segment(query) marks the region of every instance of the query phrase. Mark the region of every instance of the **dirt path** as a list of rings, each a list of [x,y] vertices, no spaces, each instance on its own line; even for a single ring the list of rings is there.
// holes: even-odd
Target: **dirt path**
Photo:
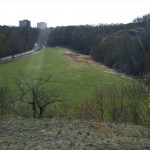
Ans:
[[[0,150],[132,150],[150,150],[150,129],[144,127],[131,125],[119,124],[110,124],[97,122],[93,121],[77,120],[71,120],[63,118],[44,119],[42,120],[28,119],[9,117],[7,118],[0,118]]]

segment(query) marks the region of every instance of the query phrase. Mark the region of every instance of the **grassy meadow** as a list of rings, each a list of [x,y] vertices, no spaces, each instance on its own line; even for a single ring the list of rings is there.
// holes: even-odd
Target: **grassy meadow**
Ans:
[[[122,78],[118,75],[109,73],[108,71],[109,70],[104,67],[95,63],[91,63],[73,60],[67,57],[65,57],[64,53],[68,49],[57,47],[53,48],[47,48],[44,50],[38,53],[32,55],[21,57],[12,61],[7,62],[3,63],[0,64],[0,84],[8,84],[9,87],[12,94],[17,94],[18,90],[16,84],[16,80],[19,76],[19,74],[27,74],[31,77],[37,78],[39,77],[43,77],[49,74],[53,75],[52,76],[52,79],[50,85],[51,86],[55,87],[59,90],[61,98],[63,99],[64,103],[67,108],[71,108],[68,110],[71,111],[73,107],[76,103],[77,102],[84,99],[89,99],[92,94],[92,93],[96,87],[104,86],[104,85],[113,83],[119,86],[125,79]]]

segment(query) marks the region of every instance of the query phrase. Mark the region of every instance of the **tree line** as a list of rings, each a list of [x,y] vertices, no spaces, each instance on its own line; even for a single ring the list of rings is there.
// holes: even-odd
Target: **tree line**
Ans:
[[[130,29],[136,27],[138,27],[137,23],[132,23],[127,25],[123,24],[112,24],[108,25],[104,24],[101,24],[97,26],[84,25],[78,26],[63,26],[54,28],[50,28],[50,32],[47,44],[49,46],[63,46],[71,48],[83,54],[90,54],[90,52],[93,47],[97,47],[103,39],[103,38],[112,34],[117,31]]]
[[[15,54],[22,53],[31,50],[33,47],[34,49],[34,45],[36,42],[39,34],[39,30],[38,30],[34,28],[24,28],[16,27],[0,26],[0,58],[8,56],[10,56],[10,54],[13,58]]]

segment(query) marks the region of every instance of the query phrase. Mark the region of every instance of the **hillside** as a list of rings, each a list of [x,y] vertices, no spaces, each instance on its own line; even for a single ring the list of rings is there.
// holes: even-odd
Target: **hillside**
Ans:
[[[27,150],[142,150],[150,150],[150,129],[145,127],[128,124],[118,124],[102,123],[93,121],[77,120],[71,120],[63,118],[56,118],[39,120],[31,119],[31,120],[23,118],[6,117],[4,118],[1,117],[0,120],[1,124],[0,125],[0,150],[18,150],[22,149]]]

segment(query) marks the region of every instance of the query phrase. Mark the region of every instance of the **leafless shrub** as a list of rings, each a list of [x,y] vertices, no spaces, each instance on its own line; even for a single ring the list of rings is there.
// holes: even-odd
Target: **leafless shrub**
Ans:
[[[59,94],[58,90],[52,87],[53,88],[50,88],[47,86],[51,79],[51,75],[47,76],[49,77],[43,78],[32,79],[27,76],[20,76],[22,77],[18,80],[17,81],[17,85],[20,92],[19,99],[20,101],[30,105],[32,107],[33,117],[35,118],[37,117],[42,118],[43,116],[44,111],[46,107],[47,106],[56,102],[60,101],[59,98]]]

